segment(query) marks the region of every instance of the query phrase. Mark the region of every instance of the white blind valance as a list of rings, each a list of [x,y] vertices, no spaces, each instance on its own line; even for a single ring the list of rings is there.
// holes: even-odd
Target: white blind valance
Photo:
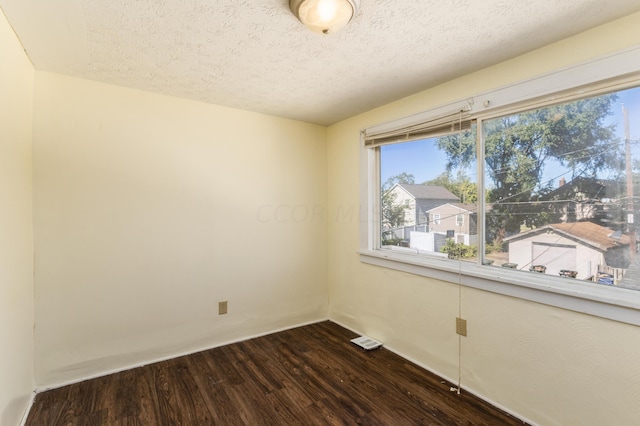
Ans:
[[[427,114],[421,114],[391,123],[373,127],[368,129],[363,132],[365,147],[370,148],[392,143],[445,135],[465,130],[470,128],[472,123],[471,110],[472,100],[466,101],[429,111]]]
[[[566,69],[556,71],[487,92],[476,94],[472,97],[435,108],[419,114],[368,128],[362,132],[365,147],[370,148],[392,143],[445,135],[470,128],[475,119],[485,119],[565,102],[615,90],[631,87],[638,84],[640,73],[638,66],[640,55],[640,46],[634,46],[628,49]]]

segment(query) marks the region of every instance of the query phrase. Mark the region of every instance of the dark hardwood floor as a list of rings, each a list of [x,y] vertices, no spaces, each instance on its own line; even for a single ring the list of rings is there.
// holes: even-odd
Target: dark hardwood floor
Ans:
[[[26,424],[30,426],[71,425],[337,425],[350,424],[383,425],[523,425],[520,421],[463,391],[461,395],[449,391],[451,384],[383,348],[367,352],[350,343],[353,333],[331,322],[322,322],[150,365],[37,394]]]

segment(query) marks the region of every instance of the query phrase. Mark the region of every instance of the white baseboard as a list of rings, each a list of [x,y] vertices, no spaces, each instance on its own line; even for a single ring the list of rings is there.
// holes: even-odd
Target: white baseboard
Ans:
[[[21,420],[19,424],[19,426],[25,426],[27,419],[35,400],[36,393],[34,390],[30,395],[29,401],[26,407]]]
[[[36,387],[35,394],[59,388],[97,378],[106,376],[144,366],[185,356],[215,348],[256,338],[308,325],[330,320],[327,318],[323,318],[277,329],[254,335],[250,335],[239,338],[221,342],[211,345],[183,352],[178,352],[165,356],[146,360],[111,370],[102,371],[98,373],[67,381],[41,387]]]
[[[460,386],[460,390],[467,392],[499,409],[517,419],[532,426],[539,426],[534,422],[525,418],[521,415],[500,404],[495,402],[481,394],[468,388],[461,383]],[[433,369],[421,362],[389,346],[383,342],[383,347],[404,359],[424,369],[453,384],[457,384],[458,380],[449,377]],[[330,321],[357,334],[363,335],[363,333],[341,323],[340,322],[330,318]],[[376,336],[372,336],[371,337],[376,338]]]
[[[41,388],[36,388],[30,398],[29,403],[21,421],[20,426],[24,426],[37,394],[49,390],[55,389],[89,380],[132,369],[196,353],[223,346],[273,334],[300,327],[325,321],[330,321],[361,336],[363,333],[339,322],[329,318],[324,318],[278,329],[258,334],[223,342],[217,344],[186,352],[173,354],[168,356],[146,361],[121,368],[102,372],[89,376],[50,386]],[[421,362],[385,344],[383,344],[386,349],[449,382],[454,384],[458,381],[433,369]],[[481,394],[461,385],[461,389],[483,400],[516,418],[532,426],[536,426],[536,423],[489,399]]]

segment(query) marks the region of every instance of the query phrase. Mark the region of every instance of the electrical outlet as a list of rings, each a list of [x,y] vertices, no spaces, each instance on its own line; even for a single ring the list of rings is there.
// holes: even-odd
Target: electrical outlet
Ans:
[[[457,317],[456,318],[456,333],[463,336],[467,336],[467,321],[464,319]]]
[[[218,313],[220,315],[227,314],[228,304],[228,302],[226,301],[221,301],[219,302]]]

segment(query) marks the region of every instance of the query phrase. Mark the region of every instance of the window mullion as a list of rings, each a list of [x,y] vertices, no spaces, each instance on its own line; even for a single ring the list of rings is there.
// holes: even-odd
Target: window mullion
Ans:
[[[369,221],[373,226],[370,227],[371,237],[369,245],[373,249],[381,249],[381,228],[382,224],[381,217],[381,206],[380,202],[381,198],[380,149],[379,147],[372,149],[368,149],[369,154],[370,172],[369,182],[372,183],[369,188],[370,198],[369,209]]]
[[[484,141],[483,120],[480,118],[476,120],[476,155],[477,177],[478,209],[477,224],[478,264],[484,264],[485,260],[486,247],[486,243],[485,239],[486,235],[486,197],[484,165]]]

